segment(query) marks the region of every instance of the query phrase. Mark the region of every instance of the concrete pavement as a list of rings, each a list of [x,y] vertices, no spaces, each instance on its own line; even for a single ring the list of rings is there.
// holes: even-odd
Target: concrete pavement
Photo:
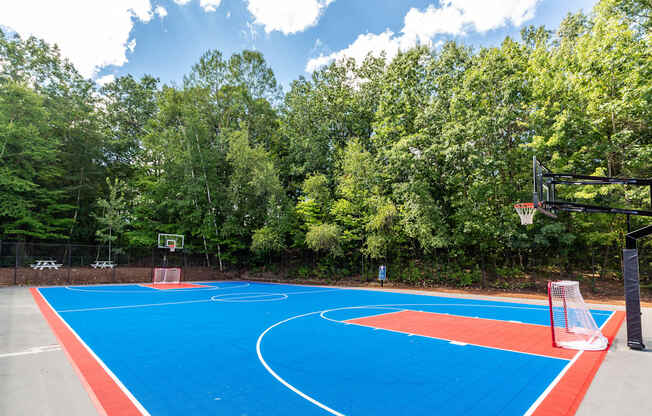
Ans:
[[[28,289],[23,287],[0,287],[0,415],[15,416],[87,416],[99,415],[97,411],[66,355],[35,303]]]

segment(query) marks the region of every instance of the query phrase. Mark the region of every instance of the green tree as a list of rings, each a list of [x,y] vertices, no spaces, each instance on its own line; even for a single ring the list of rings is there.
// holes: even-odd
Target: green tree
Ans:
[[[106,198],[99,198],[97,201],[97,212],[93,214],[99,225],[96,234],[99,241],[108,245],[108,260],[111,261],[112,249],[112,244],[119,239],[124,230],[128,220],[127,203],[125,199],[125,183],[116,178],[112,182],[108,177],[106,180],[108,191]]]
[[[0,225],[3,235],[21,239],[67,239],[73,206],[68,203],[65,193],[60,186],[66,174],[58,162],[62,145],[61,141],[53,134],[50,115],[46,106],[44,97],[23,85],[10,81],[0,83]]]

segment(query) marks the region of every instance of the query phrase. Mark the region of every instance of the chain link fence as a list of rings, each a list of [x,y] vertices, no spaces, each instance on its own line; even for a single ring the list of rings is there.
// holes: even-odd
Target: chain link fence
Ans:
[[[183,267],[183,281],[194,281],[242,278],[273,280],[319,281],[352,283],[376,281],[379,265],[387,265],[388,280],[413,286],[477,286],[493,288],[520,288],[527,290],[538,290],[538,281],[564,279],[583,280],[590,286],[608,283],[617,286],[611,290],[616,292],[623,275],[618,265],[622,253],[616,248],[610,251],[606,262],[603,250],[595,249],[570,257],[548,252],[512,253],[499,262],[466,258],[464,262],[444,249],[418,259],[373,260],[355,253],[334,260],[305,250],[295,250],[269,257],[258,263],[250,260],[247,264],[233,264],[223,261],[223,271],[218,270],[219,260],[215,254],[197,251],[190,247],[172,253],[165,249],[112,247],[110,257],[108,246],[102,245],[9,242],[0,240],[0,285],[49,285],[146,282],[152,280],[153,267]],[[639,260],[641,287],[645,290],[652,290],[652,243],[639,247]],[[58,265],[40,270],[33,268],[40,261]],[[93,267],[96,262],[111,262],[115,267]]]
[[[219,263],[215,255],[195,252],[191,250],[178,250],[173,253],[167,250],[155,248],[135,248],[125,249],[118,247],[112,247],[110,255],[108,246],[98,245],[10,242],[0,240],[0,285],[56,285],[110,283],[131,283],[152,281],[154,267],[184,267],[183,280],[190,281],[229,279],[234,277],[234,271],[221,271],[216,267]]]

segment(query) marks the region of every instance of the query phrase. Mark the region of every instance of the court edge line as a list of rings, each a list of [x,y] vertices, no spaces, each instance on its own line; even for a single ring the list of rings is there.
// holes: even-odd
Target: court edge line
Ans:
[[[584,351],[578,351],[574,356],[572,360],[567,363],[562,370],[541,394],[524,414],[523,416],[530,416],[537,410],[539,406],[543,401],[556,386],[559,382],[565,375],[572,366],[577,361]]]
[[[530,407],[523,416],[529,416],[533,414],[558,383],[560,382],[563,377],[573,364],[577,361],[584,351],[585,350],[580,350],[574,357],[572,361],[568,365],[564,367],[560,373],[541,394]],[[611,315],[600,327],[601,331],[607,323],[617,314],[612,311]],[[593,381],[594,375],[591,380],[591,382]],[[607,352],[611,346],[609,345]]]
[[[52,311],[55,315],[68,329],[78,341],[90,354],[103,369],[110,378],[115,382],[118,387],[134,405],[144,416],[152,416],[145,408],[108,367],[95,353],[63,318],[59,314],[52,306],[46,298],[42,295],[38,289],[35,289],[35,291]],[[73,362],[88,389],[93,392],[94,399],[98,401],[99,405],[99,399],[88,383],[83,374],[70,354],[62,340],[60,340],[63,347],[71,361]],[[102,410],[104,410],[103,406],[100,405]]]
[[[256,345],[256,351],[259,360],[266,370],[283,385],[306,400],[332,414],[338,416],[345,416],[345,415],[331,408],[306,394],[290,384],[277,374],[267,363],[264,359],[261,352],[261,343],[263,338],[270,330],[291,320],[317,314],[322,311],[317,311],[294,316],[278,322],[269,327],[259,335]]]

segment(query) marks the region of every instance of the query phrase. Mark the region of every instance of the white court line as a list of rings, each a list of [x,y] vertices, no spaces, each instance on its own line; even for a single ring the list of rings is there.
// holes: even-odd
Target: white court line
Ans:
[[[470,306],[474,307],[479,305],[473,304],[454,304],[446,303],[444,304],[391,304],[367,305],[343,307],[310,312],[290,317],[271,325],[260,334],[256,343],[256,351],[259,360],[268,373],[287,388],[296,394],[308,401],[334,415],[339,416],[343,416],[343,414],[329,407],[323,403],[303,392],[288,382],[272,369],[263,357],[261,350],[261,344],[263,339],[271,330],[292,320],[318,314],[320,318],[337,323],[345,325],[357,325],[332,319],[325,316],[328,312],[339,310],[354,309],[380,309],[385,308],[389,309],[398,306]],[[466,344],[482,348],[506,351],[515,353],[567,361],[566,359],[506,349],[496,348],[473,344]],[[454,340],[431,337],[416,334],[387,330],[388,331],[406,334],[409,336],[418,336],[446,341],[450,343],[457,342]],[[508,306],[492,305],[486,305],[488,306],[521,309],[532,309],[545,311],[549,308],[537,308]],[[359,325],[361,328],[366,326]]]
[[[265,292],[244,292],[240,293],[230,293],[212,296],[210,301],[232,303],[244,303],[263,302],[280,301],[288,299],[288,295],[283,293]]]
[[[172,302],[167,302],[143,304],[124,305],[103,307],[82,308],[74,309],[70,309],[58,311],[60,313],[84,312],[91,311],[109,310],[120,309],[139,308],[172,305],[190,304],[195,303],[215,302],[220,301],[224,303],[236,303],[236,301],[231,301],[231,302],[224,300],[212,299],[217,296],[223,296],[238,295],[233,293],[226,293],[222,295],[216,295],[208,299],[193,300]],[[285,295],[304,294],[318,293],[331,291],[333,290],[318,290],[314,291],[292,292],[282,294]],[[250,300],[248,301],[242,301],[237,303],[260,302],[260,300]],[[268,293],[268,295],[278,295],[282,293]],[[252,295],[251,291],[248,295]],[[264,292],[256,292],[260,294]],[[155,293],[153,292],[145,292],[148,293]],[[244,295],[247,292],[243,292]]]
[[[221,287],[217,285],[209,285],[209,287],[178,289],[169,289],[161,290],[147,286],[142,286],[142,283],[122,284],[125,286],[136,286],[141,287],[145,290],[107,290],[89,289],[71,286],[65,286],[65,289],[73,291],[96,293],[139,293],[137,294],[151,293],[172,292],[170,293],[185,292],[189,292],[223,290],[242,288],[250,286],[250,282],[246,282],[243,284],[232,286]],[[190,283],[194,284],[197,282],[181,282],[184,283]],[[113,286],[120,286],[118,285],[110,285]],[[152,290],[146,290],[148,289],[154,289]]]
[[[571,361],[567,364],[557,376],[548,386],[541,394],[524,414],[524,416],[528,416],[532,415],[542,402],[549,394],[575,362],[576,362],[584,351],[580,349],[575,355]],[[610,317],[599,327],[601,331],[608,321],[612,319],[613,316],[615,316],[615,312],[612,312]]]
[[[289,389],[301,397],[328,412],[337,416],[343,416],[345,415],[331,408],[308,395],[304,393],[289,383],[277,374],[267,363],[264,359],[261,352],[261,342],[263,338],[270,330],[291,320],[311,315],[317,314],[321,311],[317,311],[294,316],[278,322],[269,327],[259,335],[256,345],[256,351],[260,362],[269,373],[282,384]]]
[[[548,386],[524,414],[523,416],[529,416],[537,409],[540,404],[550,392],[558,383],[561,379],[577,360],[581,355],[583,351],[578,351],[574,356],[571,361],[568,362],[557,376]]]
[[[340,291],[342,290],[338,288],[334,288],[332,289],[328,289],[312,290],[306,291],[286,292],[282,292],[288,295],[299,294],[307,294],[318,293],[331,292]]]
[[[371,306],[376,306],[378,310],[385,306],[389,309],[395,306],[436,306],[440,307],[453,306],[474,307],[497,308],[522,309],[544,311],[548,311],[547,307],[543,308],[519,307],[513,306],[491,305],[463,304],[465,303],[456,304],[448,303],[433,303],[429,304],[415,303],[408,303],[404,304],[392,304],[370,305],[359,307],[359,308],[367,309]],[[481,319],[502,322],[509,322],[504,320],[499,319],[474,316],[459,315],[450,313],[427,311],[419,310],[415,312],[431,313],[434,314],[476,319]],[[542,324],[519,322],[525,325],[543,326],[549,328],[550,324]],[[344,309],[353,309],[358,307],[345,307]],[[333,320],[324,316],[323,316],[324,319]],[[413,310],[411,309],[401,308],[407,310]],[[341,308],[333,309],[334,310],[338,310]],[[334,320],[332,321],[341,322]]]
[[[4,358],[20,356],[37,354],[46,352],[59,351],[61,350],[61,346],[58,344],[53,344],[51,345],[33,347],[23,351],[11,353],[6,353],[0,354],[0,358]]]
[[[396,309],[391,312],[385,312],[371,315],[367,315],[348,319],[347,320],[368,318],[369,317],[375,317],[388,315],[393,314],[400,312],[406,311],[407,309],[398,308],[394,307],[379,307],[378,309]],[[326,320],[338,323],[345,324],[352,324],[356,325],[358,324],[334,319],[324,316],[329,311],[323,311],[320,313],[320,317]],[[372,309],[370,308],[359,308],[362,309]]]
[[[132,402],[137,409],[145,416],[151,416],[149,412],[145,408],[108,367],[95,353],[74,330],[51,305],[45,296],[44,297],[37,288],[39,295],[53,312],[60,320],[71,332],[88,352],[89,352],[96,361],[123,392]],[[92,393],[96,395],[96,392]]]
[[[194,300],[174,302],[155,303],[147,304],[123,305],[119,306],[99,307],[89,308],[71,309],[58,311],[58,313],[83,312],[103,310],[124,309],[135,308],[150,307],[171,305],[184,304],[196,303],[209,302],[213,301],[210,299],[202,299],[200,300]]]

